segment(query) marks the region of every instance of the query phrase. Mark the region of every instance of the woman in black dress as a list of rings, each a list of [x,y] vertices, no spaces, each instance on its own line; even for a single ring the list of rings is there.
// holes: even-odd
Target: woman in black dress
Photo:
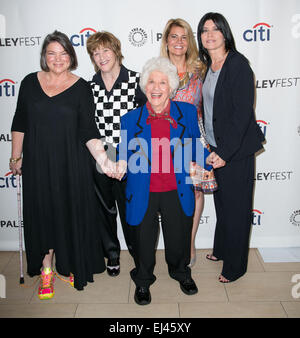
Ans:
[[[105,266],[100,238],[96,227],[98,219],[92,175],[94,162],[89,150],[105,172],[111,176],[116,177],[114,164],[108,161],[94,121],[94,106],[92,92],[87,82],[71,73],[77,66],[77,58],[73,47],[65,34],[55,31],[44,39],[41,55],[41,65],[42,71],[29,74],[24,79],[21,84],[16,110],[12,125],[12,156],[10,160],[10,167],[14,174],[23,174],[23,206],[24,232],[28,271],[29,276],[40,275],[39,299],[48,299],[54,296],[54,272],[52,268],[53,252],[56,257],[56,269],[61,275],[70,276],[70,282],[80,291],[87,283],[93,281],[93,274],[104,272]]]

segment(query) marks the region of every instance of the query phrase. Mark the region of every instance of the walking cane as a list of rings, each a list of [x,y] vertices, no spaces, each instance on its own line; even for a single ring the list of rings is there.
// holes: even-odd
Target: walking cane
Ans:
[[[20,264],[20,284],[24,284],[23,265],[23,239],[22,224],[21,220],[22,216],[21,209],[21,192],[20,179],[20,175],[16,175],[17,179],[17,192],[18,212],[18,217],[19,237],[19,244]]]

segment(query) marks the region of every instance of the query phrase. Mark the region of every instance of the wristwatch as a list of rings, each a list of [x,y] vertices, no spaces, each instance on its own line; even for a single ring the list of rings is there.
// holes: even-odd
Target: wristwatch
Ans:
[[[20,158],[10,158],[9,163],[16,163],[23,157],[18,157]]]

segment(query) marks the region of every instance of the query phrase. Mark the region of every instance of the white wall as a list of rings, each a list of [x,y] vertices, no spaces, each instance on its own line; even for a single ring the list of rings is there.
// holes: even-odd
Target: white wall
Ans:
[[[267,141],[264,152],[257,157],[256,170],[256,186],[254,200],[253,223],[251,247],[284,246],[300,246],[300,198],[299,194],[300,180],[299,176],[300,164],[299,150],[300,146],[300,61],[300,0],[226,0],[213,0],[208,2],[196,0],[154,0],[150,1],[138,0],[116,0],[112,1],[92,0],[85,2],[77,0],[54,0],[47,2],[36,0],[0,0],[0,167],[0,250],[14,250],[18,248],[18,221],[16,188],[14,179],[9,171],[8,162],[11,147],[10,128],[21,80],[28,73],[39,70],[39,57],[42,41],[47,34],[57,29],[67,34],[75,45],[79,66],[75,73],[89,80],[94,72],[85,47],[86,35],[99,30],[109,30],[121,40],[125,66],[131,69],[140,71],[145,61],[159,53],[161,33],[168,19],[178,17],[184,18],[190,23],[195,33],[200,19],[206,12],[215,11],[222,13],[230,23],[236,42],[237,47],[250,61],[257,80],[257,92],[256,117],[265,134]],[[196,240],[197,248],[212,247],[215,222],[215,214],[212,196],[206,196],[204,210]],[[120,238],[125,249],[123,235],[120,229]],[[238,206],[232,206],[232,218]],[[161,237],[158,247],[163,247]]]

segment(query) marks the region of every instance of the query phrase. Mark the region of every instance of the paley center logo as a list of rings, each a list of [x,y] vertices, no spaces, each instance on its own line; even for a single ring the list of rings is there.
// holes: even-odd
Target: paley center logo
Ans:
[[[300,210],[297,210],[293,211],[293,212],[290,217],[290,221],[293,225],[298,226],[300,226]]]
[[[135,27],[130,32],[128,37],[129,41],[132,45],[136,47],[140,47],[144,45],[147,42],[148,36],[145,30],[144,29]]]
[[[13,175],[11,171],[7,173],[2,177],[0,177],[0,189],[15,188],[17,187],[16,177]]]
[[[251,28],[253,29],[247,29],[243,34],[243,39],[248,42],[253,42],[260,41],[264,42],[265,41],[270,41],[271,29],[272,26],[267,23],[263,22],[261,22],[256,24]]]
[[[85,46],[86,42],[87,39],[96,32],[96,30],[92,28],[88,27],[86,28],[84,28],[79,31],[79,34],[75,34],[70,37],[70,40],[73,46],[76,47],[81,46]]]
[[[15,96],[15,88],[16,82],[11,79],[5,78],[1,80],[0,81],[0,97],[11,97]]]
[[[261,221],[262,215],[265,214],[261,211],[257,209],[253,209],[252,212],[252,225],[261,225]]]

